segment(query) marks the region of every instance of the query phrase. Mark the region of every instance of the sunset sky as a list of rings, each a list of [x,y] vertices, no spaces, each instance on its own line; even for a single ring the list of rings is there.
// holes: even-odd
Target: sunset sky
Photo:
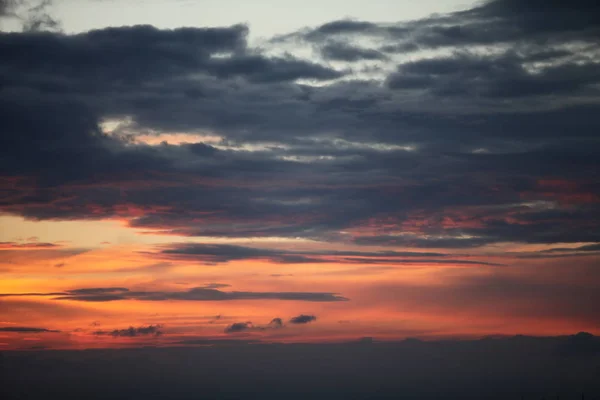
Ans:
[[[377,340],[466,338],[522,334],[548,336],[600,331],[600,14],[596,1],[345,0],[261,0],[58,0],[39,7],[0,0],[0,350],[109,348],[206,344],[226,340],[293,343],[337,342],[369,337]]]

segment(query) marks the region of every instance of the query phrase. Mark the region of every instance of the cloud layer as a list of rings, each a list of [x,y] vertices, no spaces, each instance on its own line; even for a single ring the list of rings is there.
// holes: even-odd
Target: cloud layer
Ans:
[[[335,21],[274,40],[269,54],[247,46],[248,27],[159,29],[148,26],[109,28],[72,35],[48,33],[0,33],[0,50],[4,55],[0,101],[3,125],[2,212],[38,219],[75,219],[125,218],[131,226],[190,236],[250,237],[276,236],[348,241],[356,244],[407,245],[418,247],[474,247],[497,242],[551,243],[597,242],[600,186],[591,173],[598,157],[597,119],[600,52],[596,44],[595,6],[588,3],[536,3],[524,9],[507,0],[495,0],[466,11],[399,24],[380,24],[363,21]],[[176,132],[207,133],[219,141],[150,146],[135,139],[142,134],[157,135]],[[276,50],[292,38],[349,67],[332,67],[327,62],[277,54]],[[366,60],[379,62],[378,71],[366,78],[349,65]],[[105,121],[122,121],[116,129],[109,130]],[[368,49],[355,48],[361,40],[371,43]],[[418,56],[408,61],[401,57],[409,51]]]

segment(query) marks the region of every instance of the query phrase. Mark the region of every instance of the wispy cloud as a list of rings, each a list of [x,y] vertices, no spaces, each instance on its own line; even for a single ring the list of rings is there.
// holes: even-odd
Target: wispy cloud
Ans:
[[[198,261],[211,264],[240,260],[267,260],[271,262],[285,264],[318,263],[353,264],[439,264],[497,266],[501,264],[482,261],[447,258],[452,254],[435,252],[385,251],[372,252],[327,250],[313,251],[282,250],[222,244],[210,244],[195,243],[191,244],[176,244],[160,247],[157,255],[168,259],[179,260]]]
[[[90,302],[104,302],[124,300],[159,301],[175,300],[180,301],[222,301],[245,300],[279,300],[321,302],[331,302],[346,301],[349,300],[335,293],[319,292],[248,292],[236,291],[226,292],[206,287],[198,287],[179,292],[167,291],[131,291],[126,288],[93,288],[75,289],[62,292],[38,293],[18,293],[0,294],[0,297],[27,297],[32,296],[51,297],[57,300],[66,300]]]
[[[295,324],[306,324],[317,320],[316,316],[312,315],[306,315],[302,314],[302,315],[297,316],[290,319],[290,323]]]
[[[38,333],[59,332],[61,331],[43,328],[29,327],[20,327],[11,326],[7,327],[0,327],[0,332],[21,333]]]
[[[98,336],[107,335],[115,337],[127,337],[150,336],[159,336],[163,333],[160,329],[163,325],[148,325],[150,326],[131,327],[124,329],[115,329],[111,331],[104,331],[102,330],[94,331],[93,334]]]

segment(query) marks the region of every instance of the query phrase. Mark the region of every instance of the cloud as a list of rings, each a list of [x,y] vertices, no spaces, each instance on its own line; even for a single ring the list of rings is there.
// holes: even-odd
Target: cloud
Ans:
[[[52,243],[28,242],[30,243],[16,242],[0,242],[0,249],[8,249],[6,250],[15,249],[27,249],[31,250],[40,249],[46,249],[60,247],[59,245]]]
[[[259,82],[266,82],[291,81],[302,78],[306,79],[325,80],[329,80],[342,77],[345,73],[316,64],[291,58],[274,58],[270,59],[259,56],[247,56],[232,60],[218,61],[209,67],[212,73],[221,78],[227,78],[237,76],[245,76],[252,81]]]
[[[167,291],[131,291],[126,288],[90,288],[69,290],[64,292],[42,293],[20,293],[0,294],[0,297],[31,297],[35,296],[52,297],[57,300],[65,300],[89,302],[104,302],[126,300],[155,301],[167,301],[171,300],[186,301],[223,301],[246,300],[283,300],[294,301],[327,302],[347,301],[349,300],[335,293],[321,292],[244,292],[238,291],[226,292],[206,287],[200,287],[192,288],[186,291],[173,292]]]
[[[274,330],[280,329],[285,327],[281,318],[274,318],[266,325],[254,325],[251,321],[244,322],[240,322],[234,323],[225,328],[224,333],[234,333],[252,331],[261,331]]]
[[[164,333],[159,329],[163,327],[161,325],[148,325],[150,326],[131,327],[124,329],[117,329],[110,331],[94,331],[93,334],[100,336],[105,335],[109,335],[115,337],[127,337],[150,336],[159,336]]]
[[[283,327],[283,322],[281,318],[275,318],[271,320],[269,324],[269,327],[276,329]]]
[[[5,18],[11,18],[21,21],[23,31],[27,32],[50,31],[60,30],[60,22],[51,15],[49,11],[53,4],[53,0],[0,0],[0,19]]]
[[[229,287],[232,285],[220,283],[210,283],[203,286],[209,289],[216,289]]]
[[[590,172],[596,168],[598,156],[600,57],[597,14],[592,2],[534,2],[525,7],[510,0],[493,0],[463,11],[406,22],[384,23],[350,20],[332,21],[271,41],[266,51],[248,45],[249,27],[242,25],[208,28],[159,29],[151,26],[115,27],[74,34],[44,32],[0,33],[0,49],[5,67],[0,72],[0,120],[5,133],[0,140],[5,155],[0,161],[1,212],[36,220],[119,219],[136,228],[172,235],[227,238],[280,237],[369,245],[424,248],[470,249],[498,243],[599,243],[600,187]],[[324,262],[325,257],[363,257],[355,255],[280,252],[242,248],[179,246],[160,256],[192,258],[211,263],[260,258],[279,263]],[[193,139],[199,143],[154,145],[143,141],[143,136],[165,137],[174,132],[209,132],[218,139]],[[305,57],[303,51],[287,50],[291,40],[309,47],[322,57]],[[475,264],[478,260],[441,256],[451,260]],[[377,70],[365,68],[368,62],[377,62]]]
[[[360,264],[437,264],[497,266],[501,264],[473,260],[445,259],[449,254],[436,252],[384,251],[373,252],[324,250],[320,251],[305,251],[281,250],[233,245],[193,243],[189,244],[173,244],[160,247],[159,255],[171,259],[197,261],[208,263],[224,263],[237,260],[268,260],[275,263],[288,264],[311,263]],[[273,276],[282,276],[275,273]]]
[[[126,288],[116,287],[109,288],[90,288],[78,289],[70,290],[69,293],[76,295],[84,295],[82,296],[88,295],[107,294],[127,292],[130,291]]]
[[[596,72],[599,64],[596,60],[585,63],[549,66],[540,71],[530,72],[524,64],[528,61],[524,57],[512,52],[508,52],[497,56],[483,56],[470,53],[459,53],[444,57],[417,60],[400,65],[397,72],[389,76],[387,83],[391,89],[408,90],[425,90],[444,97],[455,97],[476,96],[482,98],[514,98],[566,94],[576,94],[600,82],[600,75]]]
[[[11,14],[13,5],[14,4],[14,0],[0,0],[0,16],[6,16]]]
[[[253,329],[254,326],[253,326],[252,322],[237,322],[239,323],[234,323],[231,325],[225,328],[225,333],[235,333],[247,331]]]
[[[293,324],[306,324],[317,320],[316,316],[312,315],[305,315],[303,314],[298,316],[291,318],[289,322]]]
[[[539,253],[543,253],[572,252],[593,252],[600,251],[600,243],[596,243],[594,244],[590,244],[576,247],[572,248],[555,248],[544,250],[543,250]]]
[[[263,332],[269,330],[277,330],[285,328],[282,318],[274,318],[266,325],[254,325],[251,321],[243,322],[237,322],[230,325],[226,327],[224,331],[225,333],[256,332]],[[290,323],[295,325],[306,324],[317,320],[316,316],[312,315],[298,315],[300,316],[292,317],[289,321]]]
[[[594,258],[600,254],[600,244],[596,243],[574,247],[561,247],[551,248],[534,252],[523,252],[514,254],[517,258],[528,259],[550,259],[573,258],[580,258],[589,257]]]
[[[321,48],[321,53],[324,59],[351,62],[366,60],[382,60],[386,59],[386,55],[376,50],[357,47],[345,43],[337,42],[331,42]]]
[[[44,328],[24,327],[15,327],[11,326],[9,327],[0,327],[0,332],[21,333],[40,333],[57,332],[61,332],[57,330],[52,330]]]
[[[568,41],[583,40],[592,42],[598,32],[597,7],[592,1],[583,0],[570,3],[561,0],[550,3],[539,0],[531,3],[526,7],[514,0],[491,0],[466,10],[443,15],[435,15],[415,21],[395,23],[375,23],[353,20],[340,20],[326,23],[312,30],[304,31],[291,36],[295,38],[299,37],[317,43],[336,37],[354,38],[366,37],[375,38],[387,43],[386,51],[412,51],[444,47],[509,44],[520,41],[526,43],[545,38],[544,44],[554,44]]]

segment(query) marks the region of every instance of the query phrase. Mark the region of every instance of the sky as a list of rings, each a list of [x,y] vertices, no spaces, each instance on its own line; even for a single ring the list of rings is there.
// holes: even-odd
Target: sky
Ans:
[[[265,1],[66,0],[50,2],[0,0],[0,333],[0,350],[63,350],[230,343],[338,343],[366,338],[385,343],[416,337],[421,340],[462,340],[511,335],[556,336],[587,332],[600,335],[600,118],[600,10],[595,1],[368,1]]]

